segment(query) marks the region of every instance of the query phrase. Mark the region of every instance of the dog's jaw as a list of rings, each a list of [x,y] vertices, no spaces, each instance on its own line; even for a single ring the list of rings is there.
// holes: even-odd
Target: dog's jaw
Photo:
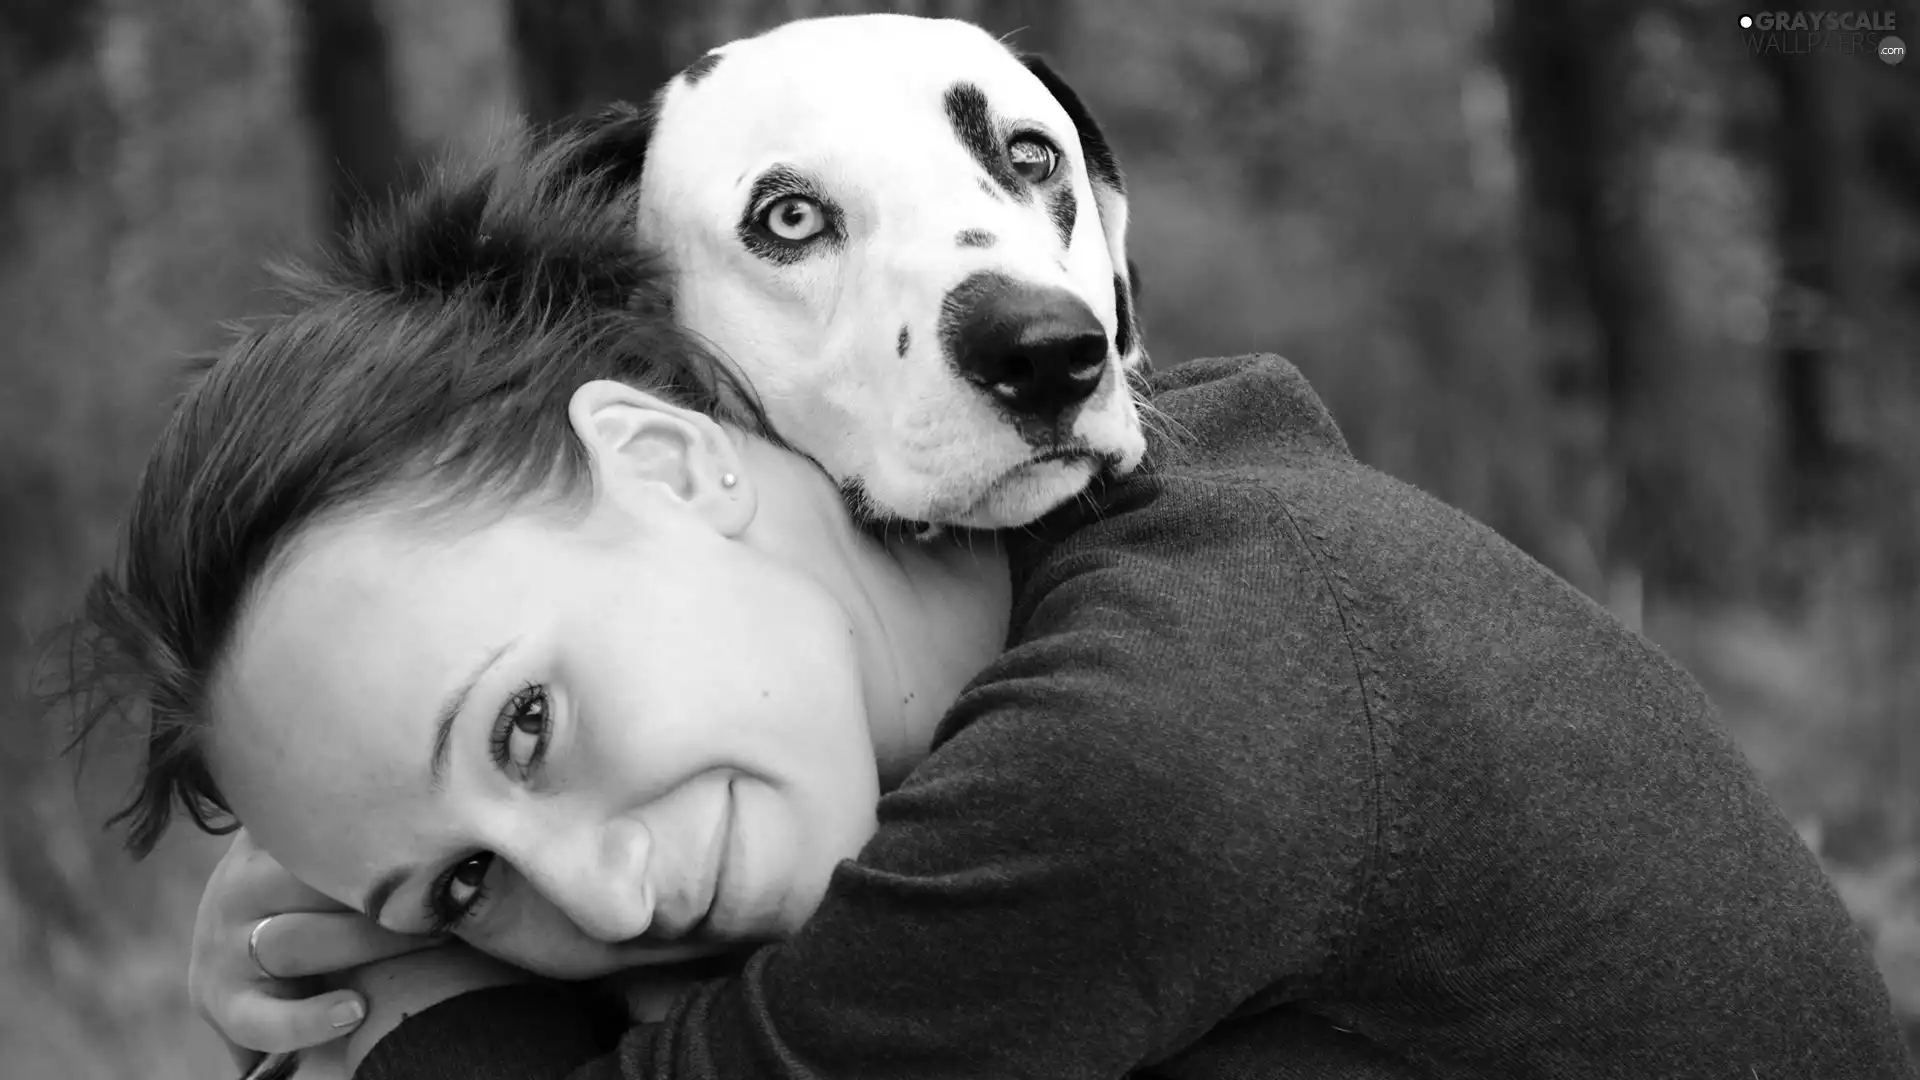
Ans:
[[[966,527],[985,529],[1017,527],[1029,524],[1082,493],[1099,470],[1098,462],[1077,456],[1073,459],[1038,462],[1018,467],[995,483],[969,512],[959,515],[957,523]]]

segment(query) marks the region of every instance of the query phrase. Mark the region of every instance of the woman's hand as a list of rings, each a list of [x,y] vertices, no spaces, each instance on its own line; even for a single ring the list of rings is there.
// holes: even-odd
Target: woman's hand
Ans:
[[[259,1053],[302,1050],[338,1039],[359,1028],[368,1008],[363,994],[339,987],[339,979],[326,978],[367,964],[440,944],[443,940],[391,932],[300,882],[257,846],[244,830],[238,832],[206,885],[197,915],[189,969],[190,998],[196,1010],[216,1029],[242,1069],[251,1066]]]

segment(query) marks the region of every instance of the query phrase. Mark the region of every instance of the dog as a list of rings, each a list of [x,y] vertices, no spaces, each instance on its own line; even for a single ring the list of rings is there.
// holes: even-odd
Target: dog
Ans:
[[[1102,131],[1073,90],[1038,56],[1022,56],[971,22],[884,14],[804,19],[712,49],[668,82],[647,107],[613,106],[579,128],[575,168],[637,187],[636,239],[661,253],[673,275],[675,317],[737,366],[758,394],[777,432],[833,476],[855,515],[867,524],[907,523],[928,536],[945,526],[986,529],[1025,526],[1079,493],[1102,471],[1121,475],[1139,466],[1146,443],[1134,379],[1149,367],[1135,311],[1134,271],[1127,257],[1128,202],[1122,172]]]

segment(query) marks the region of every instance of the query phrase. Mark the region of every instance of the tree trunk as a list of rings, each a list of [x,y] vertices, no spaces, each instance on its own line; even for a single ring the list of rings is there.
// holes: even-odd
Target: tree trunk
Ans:
[[[405,182],[405,150],[397,115],[386,30],[372,0],[300,0],[297,12],[302,21],[298,70],[300,106],[313,129],[326,186],[329,227],[336,232],[345,227],[362,203],[384,204]]]
[[[0,357],[0,516],[0,724],[9,736],[0,748],[0,904],[20,910],[37,932],[19,936],[23,962],[51,971],[53,937],[90,938],[98,927],[98,906],[77,893],[50,853],[45,806],[48,766],[61,744],[55,730],[31,699],[35,660],[29,614],[39,615],[47,577],[76,538],[74,511],[61,480],[71,467],[50,439],[46,418],[59,403],[57,385],[31,340],[13,339]],[[41,1],[0,5],[0,252],[0,260],[34,263],[35,207],[45,207],[45,193],[66,188],[98,166],[91,151],[111,141],[112,119],[94,63],[99,12],[92,2]],[[19,301],[13,295],[0,295],[0,313]],[[21,268],[9,264],[6,277],[17,276]],[[9,335],[21,331],[10,319]]]
[[[1764,487],[1756,441],[1764,424],[1765,390],[1751,375],[1759,341],[1742,339],[1737,312],[1771,299],[1764,267],[1768,229],[1750,208],[1760,201],[1724,143],[1727,81],[1738,76],[1713,65],[1709,15],[1663,0],[1542,2],[1508,0],[1501,5],[1499,48],[1511,85],[1526,204],[1534,301],[1549,347],[1547,382],[1569,436],[1559,449],[1562,491],[1581,493],[1571,515],[1587,531],[1616,608],[1636,608],[1641,579],[1674,591],[1735,589],[1756,561]]]
[[[549,124],[617,100],[644,103],[683,66],[712,43],[686,40],[685,25],[694,15],[687,0],[512,0],[510,13],[521,78],[524,107],[534,124]]]
[[[92,0],[8,0],[0,5],[0,150],[0,243],[6,243],[17,225],[19,195],[26,186],[71,175],[82,170],[86,144],[108,122],[96,79],[63,79],[64,72],[90,68],[98,10]]]
[[[1832,105],[1829,65],[1813,62],[1804,55],[1769,56],[1767,67],[1776,92],[1777,110],[1773,128],[1776,241],[1782,264],[1782,292],[1774,320],[1775,410],[1779,420],[1787,524],[1792,528],[1823,518],[1833,509],[1824,496],[1833,489],[1831,471],[1838,461],[1830,423],[1827,369],[1835,359],[1837,322],[1830,314],[1838,309],[1835,248],[1838,237],[1838,177],[1843,149]]]
[[[1601,124],[1605,110],[1595,56],[1600,47],[1587,39],[1585,22],[1570,6],[1509,0],[1500,7],[1496,49],[1509,83],[1517,155],[1525,201],[1523,217],[1531,303],[1538,328],[1545,395],[1559,422],[1549,426],[1556,434],[1552,488],[1562,501],[1556,516],[1569,523],[1569,534],[1558,539],[1555,559],[1583,589],[1603,600],[1609,575],[1625,555],[1609,543],[1617,481],[1609,461],[1609,424],[1618,395],[1626,391],[1632,364],[1616,349],[1608,349],[1598,292],[1604,240]]]

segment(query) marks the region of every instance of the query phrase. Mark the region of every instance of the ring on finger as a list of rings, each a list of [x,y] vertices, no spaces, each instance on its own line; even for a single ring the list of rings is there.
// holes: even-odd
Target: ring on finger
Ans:
[[[253,925],[248,937],[248,954],[255,967],[264,978],[271,981],[276,981],[280,978],[269,970],[262,961],[259,951],[259,940],[262,931],[273,918],[277,917],[277,913],[260,919]]]

